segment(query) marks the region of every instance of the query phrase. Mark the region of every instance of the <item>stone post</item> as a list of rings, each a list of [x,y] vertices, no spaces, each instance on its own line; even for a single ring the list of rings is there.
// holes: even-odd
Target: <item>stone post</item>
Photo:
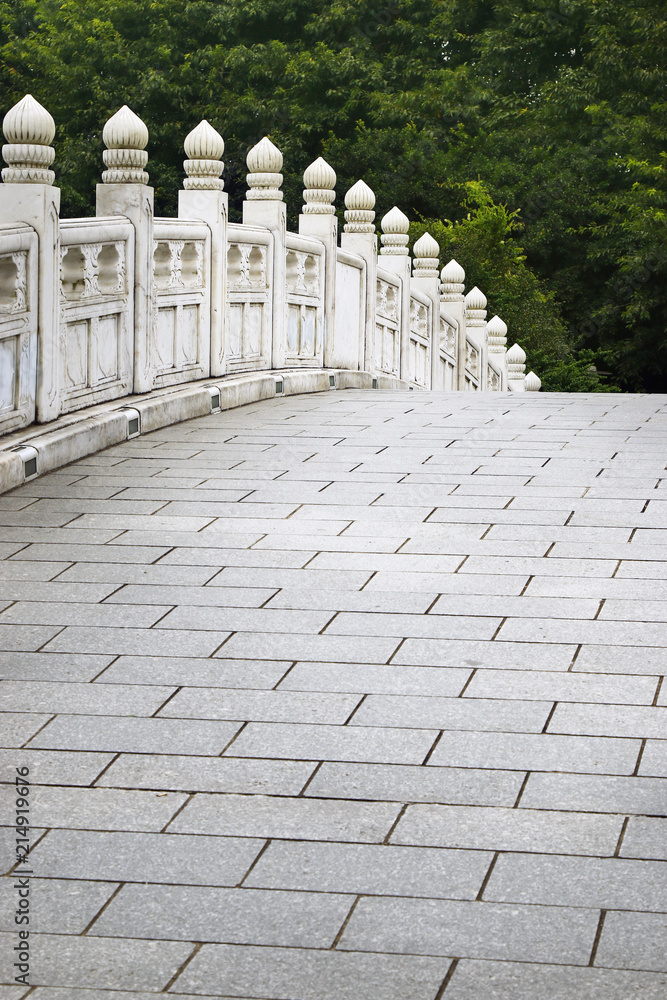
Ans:
[[[488,353],[501,370],[502,378],[501,390],[507,390],[507,371],[506,352],[507,334],[508,330],[507,326],[499,316],[495,315],[487,324],[488,348]]]
[[[103,140],[106,147],[102,157],[107,168],[102,175],[102,184],[98,184],[96,190],[96,213],[97,217],[124,216],[132,223],[135,235],[134,314],[134,393],[143,393],[153,389],[152,350],[156,306],[153,285],[153,253],[154,190],[148,184],[149,177],[144,169],[148,161],[148,155],[145,151],[149,136],[147,126],[126,104],[106,122],[103,132]]]
[[[440,300],[439,257],[440,247],[436,240],[426,231],[413,247],[414,257],[412,279],[413,286],[427,296],[431,300],[430,321],[430,329],[428,333],[430,348],[430,388],[442,388],[438,383],[440,369],[439,352]]]
[[[486,327],[486,311],[487,299],[476,285],[465,297],[466,321],[466,337],[478,350],[478,369],[476,373],[479,383],[479,391],[487,391],[487,367],[488,349]]]
[[[270,279],[272,283],[272,368],[285,367],[286,340],[286,210],[281,189],[283,178],[281,171],[283,163],[282,152],[265,136],[248,154],[246,162],[249,172],[246,177],[248,189],[243,206],[243,224],[262,227],[270,231],[273,237],[273,273]]]
[[[525,391],[538,392],[541,388],[541,381],[537,375],[531,370],[525,377]]]
[[[343,344],[336,344],[335,321],[335,303],[338,224],[333,203],[335,199],[336,172],[323,158],[319,157],[303,173],[304,191],[304,205],[299,218],[299,234],[318,239],[325,246],[324,272],[320,278],[324,283],[324,328],[322,332],[324,351],[324,366],[331,367],[358,368],[358,356],[350,357]]]
[[[506,356],[508,372],[508,387],[511,392],[523,392],[526,388],[525,365],[526,357],[525,353],[519,345],[515,343],[507,352]]]
[[[184,169],[187,176],[179,193],[178,206],[179,219],[194,219],[204,221],[211,231],[210,285],[211,303],[210,344],[210,375],[215,376],[226,374],[225,348],[226,344],[225,327],[227,312],[227,247],[228,195],[223,191],[224,183],[221,177],[224,167],[221,157],[224,152],[224,142],[222,137],[206,120],[202,120],[186,137],[184,147],[187,158],[184,163]]]
[[[401,290],[399,320],[400,353],[399,376],[407,380],[409,376],[410,298],[410,271],[411,265],[408,246],[409,218],[395,205],[381,220],[381,267],[399,276],[401,283]]]
[[[56,175],[50,168],[56,153],[51,144],[55,135],[55,123],[49,112],[28,94],[8,112],[3,121],[3,130],[7,143],[2,148],[2,155],[8,166],[2,170],[3,183],[0,187],[0,224],[24,223],[32,227],[38,235],[38,300],[37,304],[38,348],[36,398],[36,418],[39,423],[55,419],[60,414],[64,352],[60,343],[60,241],[59,224],[60,190],[52,185]]]
[[[455,357],[456,363],[456,389],[461,390],[465,389],[466,338],[464,285],[465,279],[465,270],[453,259],[441,270],[441,302],[446,303],[445,310],[457,327],[457,345]]]
[[[364,259],[366,266],[366,310],[364,344],[363,350],[364,368],[369,371],[375,371],[374,353],[376,300],[377,294],[377,268],[378,246],[374,223],[375,215],[375,194],[363,180],[359,180],[349,190],[345,196],[345,222],[344,231],[341,237],[341,248]]]

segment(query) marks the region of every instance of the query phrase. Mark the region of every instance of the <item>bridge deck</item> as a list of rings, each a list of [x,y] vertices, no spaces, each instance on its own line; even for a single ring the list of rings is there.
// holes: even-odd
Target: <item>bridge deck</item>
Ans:
[[[5,740],[3,781],[12,783],[15,766],[30,767],[33,833],[30,960],[34,1000],[118,1000],[170,992],[178,995],[289,1000],[659,1000],[667,991],[666,923],[667,853],[667,686],[661,687],[667,636],[667,396],[388,393],[349,391],[272,400],[161,430],[101,453],[0,496],[0,638]],[[13,983],[13,932],[3,947],[2,982]],[[3,894],[11,929],[16,900],[9,881]],[[0,988],[1,1000],[20,1000],[26,987]],[[14,853],[14,832],[5,829],[8,864]]]

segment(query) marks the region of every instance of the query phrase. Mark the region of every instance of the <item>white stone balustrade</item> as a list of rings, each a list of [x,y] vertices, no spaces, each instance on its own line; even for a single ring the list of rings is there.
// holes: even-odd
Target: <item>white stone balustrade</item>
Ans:
[[[525,353],[516,345],[506,352],[507,326],[497,315],[486,323],[486,297],[475,287],[465,296],[465,270],[453,259],[439,272],[439,244],[425,232],[409,254],[409,218],[395,205],[382,217],[379,258],[374,191],[360,179],[345,193],[345,223],[338,247],[335,170],[321,156],[306,168],[298,234],[287,232],[282,182],[283,154],[267,136],[247,154],[247,191],[242,224],[230,224],[223,176],[225,141],[209,121],[200,121],[184,139],[184,177],[177,218],[155,219],[148,167],[149,130],[132,108],[124,106],[103,126],[104,168],[97,190],[96,218],[60,220],[60,192],[54,184],[55,126],[50,113],[29,94],[5,114],[2,183],[0,187],[0,434],[112,399],[229,374],[286,368],[326,367],[368,372],[371,377],[417,388],[538,391],[542,383],[532,371],[525,375]]]

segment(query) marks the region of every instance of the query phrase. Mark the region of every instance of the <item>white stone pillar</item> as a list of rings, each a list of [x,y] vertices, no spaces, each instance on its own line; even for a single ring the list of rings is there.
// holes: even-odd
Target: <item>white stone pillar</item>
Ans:
[[[537,375],[531,370],[525,377],[525,391],[538,392],[541,388],[541,381]]]
[[[506,357],[507,351],[506,347],[508,327],[499,316],[495,315],[487,324],[488,352],[495,364],[501,369],[502,378],[501,391],[507,390],[507,364]]]
[[[395,205],[381,220],[382,235],[379,265],[397,275],[401,282],[399,325],[400,351],[399,376],[407,380],[409,376],[410,295],[410,276],[411,264],[408,246],[409,218]]]
[[[439,269],[439,256],[440,248],[437,242],[427,231],[415,244],[413,248],[414,259],[413,263],[412,286],[427,296],[431,301],[429,338],[430,350],[430,388],[443,388],[438,382],[440,368],[439,359],[440,288]]]
[[[479,391],[487,391],[487,367],[488,349],[486,327],[486,311],[487,299],[476,285],[465,297],[466,321],[466,338],[478,349],[478,371],[475,373],[479,381]]]
[[[225,348],[226,344],[225,327],[227,312],[227,247],[228,195],[223,191],[224,183],[222,179],[224,144],[223,137],[204,119],[186,137],[184,147],[187,158],[183,165],[187,176],[179,193],[178,214],[180,219],[194,219],[204,221],[211,231],[210,283],[211,305],[210,338],[210,374],[214,376],[226,374]]]
[[[523,392],[526,388],[525,365],[526,357],[525,353],[519,345],[515,343],[507,352],[506,356],[508,371],[508,387],[511,392]]]
[[[324,282],[324,329],[322,333],[324,349],[324,366],[329,367],[358,368],[358,357],[350,357],[341,345],[336,345],[335,336],[336,251],[337,247],[338,225],[334,206],[336,177],[335,170],[320,156],[304,171],[304,205],[299,218],[299,234],[319,239],[325,246],[325,263],[322,278]]]
[[[286,319],[286,208],[281,190],[283,157],[281,151],[265,136],[248,154],[246,162],[249,172],[246,177],[248,188],[246,199],[243,204],[243,224],[259,226],[272,232],[273,240],[272,311],[272,367],[280,368],[285,366],[287,328]]]
[[[32,227],[38,235],[38,301],[37,305],[38,347],[36,398],[36,418],[40,423],[52,420],[59,416],[63,381],[63,351],[60,342],[60,242],[59,224],[60,190],[52,185],[56,175],[50,168],[56,153],[51,144],[55,135],[55,124],[51,115],[31,95],[26,95],[4,118],[3,131],[8,143],[2,147],[2,155],[8,165],[2,172],[3,183],[0,187],[0,224],[24,223]]]
[[[466,338],[464,284],[465,280],[465,270],[453,259],[441,270],[441,302],[446,303],[445,310],[457,326],[456,369],[456,386],[458,390],[465,390]]]
[[[102,175],[102,184],[98,184],[96,190],[96,213],[97,217],[112,216],[125,216],[132,223],[135,235],[134,314],[134,393],[142,393],[153,389],[152,350],[155,316],[155,298],[153,286],[153,253],[154,190],[148,184],[149,177],[144,169],[148,161],[148,155],[145,151],[149,136],[147,126],[126,104],[104,125],[103,138],[106,148],[102,157],[107,168]]]
[[[341,248],[363,258],[366,264],[366,310],[364,344],[363,348],[364,368],[369,371],[375,371],[374,356],[378,245],[374,222],[375,216],[375,194],[363,180],[359,180],[349,190],[345,196],[345,222],[344,231],[341,237]]]

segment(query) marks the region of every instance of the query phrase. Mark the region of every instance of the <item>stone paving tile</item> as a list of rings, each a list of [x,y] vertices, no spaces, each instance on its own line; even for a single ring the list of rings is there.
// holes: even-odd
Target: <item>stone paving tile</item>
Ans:
[[[94,585],[78,583],[68,583],[18,580],[3,582],[2,587],[3,596],[9,601],[24,602],[44,602],[48,604],[68,602],[96,604],[112,594],[118,587],[114,584],[102,584]]]
[[[348,727],[300,724],[263,723],[255,722],[247,725],[229,748],[228,755],[285,759],[354,761],[381,763],[420,764],[433,745],[438,733],[436,729],[402,729],[386,727]]]
[[[612,775],[539,773],[532,773],[529,778],[519,808],[535,808],[607,813],[650,815],[664,815],[667,810],[667,793],[664,782],[650,777],[627,777]]]
[[[431,591],[424,591],[435,598],[437,594],[448,595],[490,595],[517,596],[521,594],[530,579],[528,575],[515,577],[499,575],[466,575],[458,573],[455,574],[433,574],[434,585]],[[395,598],[397,602],[406,602],[397,608],[387,608],[387,610],[417,610],[410,607],[409,603],[423,587],[425,574],[410,574],[379,571],[362,591],[360,596],[378,592],[378,596],[386,590],[387,593],[400,592]],[[443,607],[447,606],[448,596],[440,597]],[[280,599],[280,595],[271,602],[273,603]],[[361,607],[348,610],[362,610]],[[377,610],[372,607],[363,610]]]
[[[387,726],[401,728],[429,728],[433,729],[541,733],[552,709],[552,703],[544,701],[521,701],[473,698],[448,698],[401,695],[370,695],[363,703],[352,719],[350,726]]]
[[[382,843],[400,811],[396,803],[349,802],[256,795],[215,795],[197,794],[169,827],[170,833],[203,833],[227,836],[278,838],[296,840],[325,840]]]
[[[263,632],[312,635],[318,635],[333,618],[333,611],[293,611],[278,609],[231,608],[227,607],[221,608],[189,606],[182,606],[169,611],[156,625],[156,629],[186,629],[198,632],[212,631],[219,632],[224,631],[250,633]]]
[[[629,858],[662,860],[667,862],[667,818],[630,817],[622,842],[619,856]]]
[[[427,764],[468,767],[484,767],[493,762],[494,766],[521,770],[566,771],[588,774],[612,774],[629,775],[633,773],[641,746],[640,740],[524,733],[460,732],[444,732]]]
[[[21,747],[31,739],[49,720],[53,716],[49,714],[5,713],[3,717],[3,723],[0,729],[0,741],[3,747]]]
[[[12,986],[0,984],[0,1000],[21,1000],[26,994],[26,986]]]
[[[578,647],[574,644],[552,644],[541,646],[538,656],[535,647],[529,642],[445,640],[423,639],[409,639],[401,645],[392,662],[405,665],[460,666],[491,668],[495,667],[528,670],[557,670],[568,671]]]
[[[23,625],[0,624],[0,650],[8,652],[33,652],[38,650],[50,640],[60,633],[63,627]]]
[[[623,676],[551,671],[530,672],[513,670],[478,670],[464,692],[466,698],[479,698],[547,699],[560,702],[613,703],[617,705],[651,705],[657,688],[658,678],[649,676],[640,678]],[[550,725],[549,732],[561,731],[555,726]],[[613,735],[622,735],[615,730]],[[580,711],[587,712],[588,707]]]
[[[218,520],[214,520],[205,529],[198,531],[172,530],[168,531],[150,530],[128,530],[115,534],[114,543],[118,545],[163,546],[167,545],[191,549],[216,549],[225,550],[229,556],[229,549],[246,550],[263,536],[263,532],[224,530]],[[192,562],[198,562],[194,556]]]
[[[49,682],[45,681],[25,682],[5,680],[0,687],[0,711],[15,711],[26,705],[36,712],[61,712],[87,716],[108,716],[119,715],[152,716],[173,692],[174,688],[153,686],[131,685],[121,688],[116,685]]]
[[[171,609],[170,605],[122,608],[112,605],[106,605],[82,603],[46,602],[30,601],[15,603],[0,615],[0,624],[61,625],[70,625],[118,627],[150,627],[166,615]]]
[[[658,972],[667,972],[667,954],[665,950],[665,942],[667,935],[667,915],[661,914],[608,912],[606,917],[595,960],[596,966],[624,969],[648,970]]]
[[[170,981],[193,951],[193,945],[189,943],[166,941],[157,942],[128,939],[106,939],[89,935],[85,936],[40,934],[30,938],[30,981],[32,986],[109,988],[127,991],[138,990],[159,991]],[[0,977],[7,982],[14,978],[11,967],[15,937],[3,934]],[[86,995],[82,993],[82,1000],[87,1000]]]
[[[664,778],[667,777],[667,742],[666,744],[663,737],[658,740],[648,741],[639,767],[639,774]]]
[[[524,772],[473,768],[441,767],[423,767],[404,765],[357,764],[325,762],[317,772],[305,792],[306,796],[327,797],[349,799],[470,804],[483,805],[512,806],[516,800],[524,779]]]
[[[71,565],[71,561],[63,562],[34,562],[2,561],[0,565],[0,581],[26,581],[49,581]]]
[[[39,793],[31,797],[31,822],[40,827],[57,827],[67,829],[130,830],[157,832],[162,829],[187,799],[186,795],[174,793],[159,796],[152,792],[110,789],[40,786]],[[14,795],[11,786],[1,785],[0,796],[5,803],[9,803]]]
[[[93,879],[105,882],[130,882],[220,886],[234,886],[241,881],[264,844],[261,839],[177,835],[165,834],[52,830],[31,852],[32,870],[43,879]],[[97,924],[94,932],[101,933]],[[180,939],[183,934],[174,935]]]
[[[327,663],[297,663],[281,681],[278,690],[330,692],[331,691],[386,694],[448,696],[458,696],[471,675],[470,668],[452,668],[412,667],[407,666]]]
[[[61,497],[39,499],[34,506],[33,510],[48,514],[64,512],[111,515],[151,515],[163,508],[165,503],[156,500],[93,499],[80,496],[70,499]]]
[[[659,675],[665,671],[665,658],[663,649],[646,647],[637,648],[602,645],[582,645],[572,668],[574,672],[596,672],[610,674],[619,674],[638,675],[642,674]]]
[[[654,621],[659,622],[667,621],[666,601],[662,600],[629,600],[607,599],[600,613],[599,620],[615,620],[619,619],[646,622]]]
[[[97,683],[129,685],[139,683],[147,685],[154,684],[164,684],[175,687],[235,688],[244,689],[270,689],[275,687],[291,666],[293,661],[242,660],[196,657],[125,656],[119,656],[99,678]]]
[[[111,896],[117,886],[112,882],[31,878],[29,882],[30,899],[29,924],[30,935],[44,933],[55,933],[69,935],[81,934]],[[14,913],[16,906],[16,894],[5,891],[0,900],[0,925],[4,928],[17,927],[14,923]],[[13,943],[19,943],[16,935]]]
[[[294,548],[304,550],[312,549],[325,552],[380,553],[393,553],[408,540],[404,533],[392,537],[384,535],[378,537],[371,535],[367,537],[331,536],[323,536],[316,534],[298,535],[288,531],[281,525],[255,543],[254,551],[279,550]],[[207,537],[212,533],[207,532]]]
[[[216,755],[220,753],[240,728],[238,723],[223,721],[199,721],[175,719],[60,715],[30,741],[30,748],[60,750],[80,750],[117,752],[170,753],[190,755]],[[41,725],[47,720],[43,715]]]
[[[402,572],[451,573],[456,569],[460,561],[451,556],[433,555],[414,555],[377,553],[333,552],[324,552],[317,554],[310,566],[315,569],[339,570],[365,569],[370,567],[375,570],[382,570],[394,572]]]
[[[352,915],[339,944],[340,950],[373,951],[406,954],[444,955],[506,961],[557,961],[575,965],[586,965],[594,940],[599,917],[598,911],[555,906],[507,906],[484,902],[414,899],[373,899],[363,898]]]
[[[434,526],[441,530],[431,535],[424,534],[420,537],[411,539],[402,551],[418,553],[425,553],[436,547],[445,554],[457,554],[461,559],[472,556],[489,557],[514,557],[539,558],[546,555],[551,545],[545,540],[540,541],[527,539],[495,540],[484,533],[488,526],[480,526],[484,537],[470,538],[463,537],[458,525],[449,525],[441,524]]]
[[[170,550],[163,546],[126,547],[110,544],[101,545],[89,544],[72,544],[35,542],[21,551],[17,556],[13,557],[14,561],[42,561],[51,562],[55,561],[104,563],[150,564]]]
[[[539,642],[566,642],[629,646],[659,646],[667,644],[667,624],[660,624],[640,622],[565,620],[544,620],[530,621],[523,619],[509,619],[501,628],[498,634],[498,640],[505,640]]]
[[[568,578],[534,576],[526,589],[526,596],[545,597],[590,598],[605,599],[604,610],[611,601],[626,601],[630,604],[667,599],[667,581],[609,578],[590,578],[579,580]]]
[[[144,629],[117,627],[84,627],[68,626],[61,631],[53,630],[58,635],[45,647],[48,652],[70,652],[159,655],[168,656],[208,656],[215,652],[231,633],[210,631],[202,633],[192,630]],[[0,645],[5,628],[19,628],[19,626],[0,626]],[[40,645],[48,641],[44,637]]]
[[[548,732],[604,736],[634,737],[663,739],[667,737],[667,708],[620,705],[591,705],[559,704],[556,709],[549,723]]]
[[[140,938],[205,941],[287,947],[327,948],[331,945],[350,908],[350,897],[326,893],[282,892],[242,889],[143,885],[124,886],[94,926],[95,932],[103,936],[123,937],[130,925]]]
[[[229,719],[245,721],[286,722],[301,722],[306,719],[313,724],[343,725],[360,701],[359,696],[350,694],[294,691],[232,691],[197,689],[190,688],[180,691],[159,714],[159,718],[166,717],[206,719]]]
[[[370,589],[374,579],[363,591],[340,591],[326,590],[309,592],[305,590],[294,590],[286,588],[279,591],[265,604],[267,608],[305,609],[339,611],[398,613],[424,614],[436,599],[438,591],[418,593],[397,593],[391,590],[386,592]]]
[[[485,595],[485,599],[480,609],[487,615],[524,618],[545,618],[592,619],[598,612],[600,603],[598,599],[580,600],[561,598],[540,598]],[[445,597],[440,597],[430,610],[429,615],[469,615],[472,609],[468,595],[453,595],[449,594]]]
[[[437,616],[400,614],[382,614],[342,612],[327,626],[326,635],[380,636],[445,639],[453,638],[492,639],[502,622],[502,618],[464,616],[460,615],[449,616],[442,614]]]
[[[172,550],[161,560],[162,564],[182,565],[186,564],[224,566],[247,568],[276,568],[301,569],[315,557],[318,549],[299,550],[294,547],[288,551],[256,550],[247,548],[199,547],[182,546]]]
[[[358,591],[371,578],[372,570],[335,571],[306,569],[241,567],[228,567],[221,570],[209,583],[209,587],[251,587],[303,589],[311,592],[323,589],[336,589]]]
[[[3,782],[13,782],[16,767],[30,767],[30,784],[45,785],[92,785],[97,777],[113,759],[113,753],[43,751],[24,749],[19,751],[15,750],[0,750],[0,772]]]
[[[275,588],[206,588],[202,586],[184,586],[126,585],[119,590],[115,587],[106,589],[110,591],[106,604],[138,605],[195,605],[201,607],[259,608],[277,592]]]
[[[17,542],[13,543],[7,542],[0,542],[0,558],[4,560],[10,556],[18,552],[25,547],[25,543]]]
[[[162,753],[158,754],[122,754],[97,782],[99,786],[122,788],[144,788],[160,790],[198,791],[298,796],[317,766],[312,762],[277,760],[258,760],[246,758],[232,758],[183,756]]]
[[[524,557],[500,557],[471,555],[459,572],[465,573],[498,574],[520,575],[590,577],[611,577],[617,565],[617,560],[612,558],[587,559],[579,558],[556,558],[550,555],[545,559],[532,559]]]
[[[609,909],[630,909],[659,912],[663,908],[667,883],[667,864],[656,861],[626,860],[618,858],[600,859],[577,857],[558,857],[534,854],[503,854],[499,858],[484,892],[484,898],[491,901],[519,903],[548,903],[559,906],[585,906]]]
[[[66,525],[78,516],[75,511],[63,513],[54,512],[44,513],[31,507],[26,510],[14,512],[6,512],[0,511],[0,526],[33,526],[37,528],[58,528]]]
[[[658,975],[648,972],[632,973],[594,968],[578,968],[564,965],[530,964],[520,959],[516,964],[507,962],[464,961],[458,964],[447,988],[447,1000],[477,1000],[481,997],[490,997],[494,1000],[585,1000],[650,1000],[661,1000],[667,987],[667,975]]]
[[[578,854],[598,856],[613,856],[623,825],[621,816],[592,816],[546,811],[436,805],[412,805],[408,807],[391,836],[390,843],[451,848],[472,848],[477,850],[526,851],[559,854]]]
[[[491,852],[454,850],[447,851],[427,848],[348,844],[281,842],[273,840],[244,882],[248,887],[325,892],[458,899],[474,899],[479,891],[493,856]]]
[[[256,659],[272,658],[279,659],[319,661],[333,660],[346,663],[386,663],[401,643],[398,637],[369,636],[365,637],[350,636],[274,633],[259,632],[251,633],[236,633],[224,645],[218,654],[227,658]],[[217,633],[206,633],[213,636]]]
[[[183,971],[170,991],[191,991],[199,995],[215,982],[217,991],[240,998],[256,996],[278,1000],[374,1000],[433,1000],[451,965],[449,959],[411,956],[371,955],[304,949],[250,947],[206,944]]]
[[[191,566],[176,567],[159,564],[154,565],[125,563],[84,563],[74,564],[58,577],[59,582],[108,583],[117,586],[134,584],[151,585],[178,585],[191,586],[199,588],[215,575],[215,568]],[[25,566],[57,565],[34,563]],[[64,569],[64,564],[59,564]]]
[[[635,548],[628,550],[630,554],[623,557],[615,578],[622,579],[637,579],[641,580],[654,579],[664,582],[665,578],[666,562],[662,554],[662,550],[653,549],[652,553],[637,552]]]

